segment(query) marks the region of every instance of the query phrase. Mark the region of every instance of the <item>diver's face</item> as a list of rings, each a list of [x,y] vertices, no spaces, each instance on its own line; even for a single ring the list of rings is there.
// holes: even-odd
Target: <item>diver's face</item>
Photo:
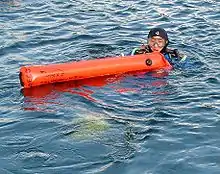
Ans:
[[[166,44],[165,38],[164,40],[162,37],[158,36],[153,36],[153,37],[148,39],[148,44],[153,52],[159,52],[163,49]]]

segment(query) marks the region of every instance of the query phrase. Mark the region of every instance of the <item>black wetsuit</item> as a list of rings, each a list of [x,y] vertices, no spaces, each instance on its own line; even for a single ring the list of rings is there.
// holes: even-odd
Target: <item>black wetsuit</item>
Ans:
[[[161,52],[170,64],[173,65],[177,63],[177,62],[181,62],[185,60],[186,58],[187,57],[183,54],[180,54],[178,50],[176,49],[174,49],[172,50],[165,47],[165,48],[161,50]],[[151,48],[147,45],[144,45],[139,48],[135,48],[132,52],[131,54],[134,55],[143,54],[150,53],[152,52]]]

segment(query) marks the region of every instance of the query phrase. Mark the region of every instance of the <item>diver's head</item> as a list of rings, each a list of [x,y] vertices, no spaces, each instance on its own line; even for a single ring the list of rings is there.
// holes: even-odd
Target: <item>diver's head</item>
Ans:
[[[169,42],[167,33],[164,29],[160,28],[155,28],[151,29],[148,35],[148,44],[150,48],[153,52],[163,52],[166,48]]]

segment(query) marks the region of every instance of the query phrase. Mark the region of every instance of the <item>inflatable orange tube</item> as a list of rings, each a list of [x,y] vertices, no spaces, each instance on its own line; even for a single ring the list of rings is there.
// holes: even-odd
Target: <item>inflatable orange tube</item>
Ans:
[[[101,76],[120,74],[128,72],[137,71],[152,71],[157,70],[163,68],[171,68],[171,66],[167,60],[166,60],[162,54],[158,53],[150,53],[148,54],[144,54],[131,56],[117,57],[113,57],[91,60],[84,60],[76,62],[71,62],[59,64],[43,65],[23,66],[20,70],[20,81],[21,85],[25,88],[29,88],[35,86],[39,86],[45,84],[75,80],[84,79]]]

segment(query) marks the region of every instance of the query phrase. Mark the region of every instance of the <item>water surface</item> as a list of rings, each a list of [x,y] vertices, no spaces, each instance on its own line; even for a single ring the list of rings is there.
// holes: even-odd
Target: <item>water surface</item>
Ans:
[[[196,0],[152,1],[90,0],[46,0],[33,1],[29,0],[1,0],[0,5],[0,56],[1,60],[0,115],[0,174],[20,173],[24,174],[35,173],[89,173],[162,174],[191,173],[218,174],[220,169],[220,138],[219,134],[220,104],[220,70],[219,66],[220,50],[220,2],[213,0]],[[18,76],[19,68],[24,65],[56,63],[119,55],[123,53],[128,54],[133,48],[145,43],[148,31],[155,26],[164,27],[168,32],[170,40],[170,47],[179,49],[189,57],[188,67],[172,70],[168,75],[151,73],[90,79],[81,81],[44,86],[22,91]]]

